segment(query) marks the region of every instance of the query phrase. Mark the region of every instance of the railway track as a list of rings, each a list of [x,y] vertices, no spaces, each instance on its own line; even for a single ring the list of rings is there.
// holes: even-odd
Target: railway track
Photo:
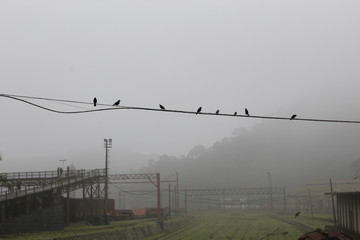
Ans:
[[[241,229],[241,227],[238,227],[231,236],[226,236],[226,239],[232,240]]]
[[[294,226],[298,229],[303,232],[309,232],[314,230],[314,229],[306,225],[289,219],[285,219],[281,217],[273,215],[274,216],[270,216],[273,218],[277,220]]]
[[[197,225],[198,225],[198,223],[190,222],[188,224],[181,226],[173,231],[164,233],[159,236],[150,239],[153,240],[164,240],[169,239],[191,228]]]
[[[110,225],[100,225],[93,229],[89,228],[83,229],[85,228],[73,228],[66,230],[66,231],[74,233],[80,233],[97,231],[106,230],[113,230],[118,229],[135,226],[141,224],[151,222],[155,222],[155,219],[153,218],[149,219],[138,221],[131,222],[123,224],[116,225],[118,224]],[[120,221],[119,222],[120,224]]]
[[[247,238],[245,238],[252,224],[251,222],[250,224],[248,224],[241,238],[241,240],[245,240]]]
[[[213,232],[209,235],[209,239],[213,239],[214,235],[218,232],[225,227],[225,224],[223,225],[222,226],[218,228]]]
[[[260,231],[257,231],[256,235],[256,239],[259,239],[260,238],[259,234],[260,236]],[[264,225],[260,224],[259,227],[259,229],[262,229],[262,226]]]

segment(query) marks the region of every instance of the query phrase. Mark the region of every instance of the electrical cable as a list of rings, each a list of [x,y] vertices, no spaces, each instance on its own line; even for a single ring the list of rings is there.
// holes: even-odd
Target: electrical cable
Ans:
[[[264,119],[281,120],[291,120],[287,117],[265,116],[261,115],[244,115],[240,114],[236,115],[232,114],[219,113],[219,114],[207,112],[200,112],[179,110],[163,109],[142,107],[126,106],[117,106],[115,107],[109,104],[97,104],[103,106],[112,106],[108,108],[102,108],[90,110],[76,111],[61,111],[39,105],[20,98],[36,99],[41,100],[64,102],[67,102],[81,104],[92,104],[94,103],[86,102],[69,100],[57,99],[38,97],[27,96],[4,94],[0,94],[0,97],[8,98],[22,102],[48,111],[63,114],[78,114],[85,113],[106,111],[113,110],[139,110],[148,111],[167,112],[187,114],[212,115],[211,116],[235,117],[248,118]],[[351,123],[360,124],[360,121],[356,120],[348,120],[326,119],[302,118],[295,117],[292,121],[304,121],[317,122],[340,123]]]

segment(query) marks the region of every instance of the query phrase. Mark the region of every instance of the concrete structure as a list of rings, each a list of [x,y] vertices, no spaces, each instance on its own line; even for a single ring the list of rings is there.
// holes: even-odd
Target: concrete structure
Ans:
[[[314,212],[332,213],[331,195],[326,193],[331,193],[330,185],[330,181],[328,180],[324,181],[310,182],[299,186],[294,189],[288,197],[288,209],[291,211],[310,211],[310,206]],[[347,179],[343,180],[334,180],[332,181],[334,193],[345,192],[353,192],[360,191],[360,179]]]
[[[337,209],[337,225],[343,229],[350,232],[350,233],[354,233],[358,235],[360,235],[360,191],[356,191],[358,192],[340,192],[336,193],[337,205],[336,203]]]

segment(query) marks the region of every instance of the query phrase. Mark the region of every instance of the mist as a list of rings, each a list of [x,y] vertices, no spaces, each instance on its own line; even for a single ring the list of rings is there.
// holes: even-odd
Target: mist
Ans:
[[[234,113],[243,114],[246,106],[252,115],[277,116],[289,117],[294,114],[301,118],[360,120],[357,108],[360,71],[358,65],[360,53],[359,2],[319,1],[312,2],[300,1],[180,1],[176,2],[160,1],[151,2],[141,1],[72,1],[50,2],[39,0],[30,2],[1,1],[0,6],[0,69],[1,93],[91,102],[96,96],[100,104],[112,104],[120,98],[122,106],[158,107],[160,103],[168,109],[194,111],[202,106],[204,112]],[[349,165],[360,157],[358,124],[350,124],[256,119],[129,110],[75,114],[57,114],[10,99],[0,97],[0,142],[0,172],[54,170],[61,165],[61,159],[79,169],[105,168],[103,138],[113,138],[113,144],[110,154],[110,172],[121,173],[144,171],[159,172],[164,176],[179,172],[182,186],[221,187],[262,186],[267,184],[266,173],[271,172],[276,185],[291,186],[312,180],[353,177]],[[64,104],[54,101],[31,100],[36,104],[63,111],[94,109],[91,105]]]

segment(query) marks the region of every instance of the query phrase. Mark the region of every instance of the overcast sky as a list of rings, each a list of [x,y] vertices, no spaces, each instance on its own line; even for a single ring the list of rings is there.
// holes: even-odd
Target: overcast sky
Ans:
[[[250,114],[267,115],[282,113],[290,116],[295,113],[302,117],[325,118],[332,115],[318,110],[335,103],[346,102],[345,108],[355,108],[359,101],[360,53],[360,1],[321,0],[317,1],[277,0],[252,1],[207,0],[175,1],[161,0],[147,1],[97,0],[27,1],[1,0],[0,8],[0,93],[56,98],[91,102],[94,96],[101,103],[113,104],[119,98],[124,106],[157,107],[160,103],[169,109],[195,110],[201,105],[204,111],[238,112],[243,113],[245,106],[250,110]],[[3,160],[0,164],[0,171],[19,171],[56,168],[64,158],[81,168],[103,167],[103,138],[113,138],[112,161],[126,161],[121,158],[121,151],[132,151],[144,154],[186,155],[193,146],[201,144],[207,147],[224,137],[231,135],[235,128],[244,127],[250,128],[260,121],[252,119],[187,115],[159,112],[125,110],[74,115],[63,115],[49,112],[10,99],[0,98],[0,150]],[[53,108],[64,110],[80,110],[66,105],[36,101]],[[79,159],[82,152],[91,152],[98,161],[87,162]],[[314,103],[307,113],[297,108],[301,102]]]

